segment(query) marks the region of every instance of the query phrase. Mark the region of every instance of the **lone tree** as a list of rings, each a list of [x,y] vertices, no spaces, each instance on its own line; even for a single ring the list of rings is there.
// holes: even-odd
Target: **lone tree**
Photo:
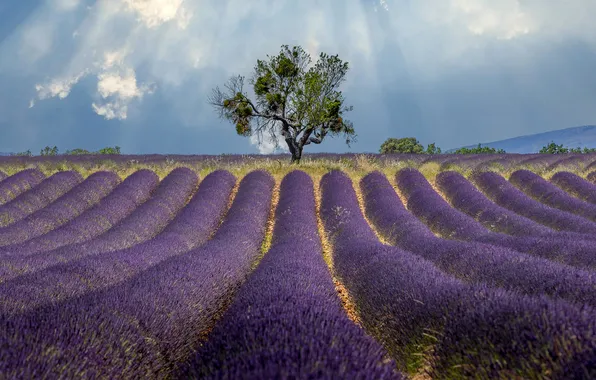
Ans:
[[[255,97],[254,102],[244,90],[244,77],[239,75],[229,79],[223,91],[216,87],[209,98],[209,103],[215,107],[220,117],[234,122],[238,135],[247,136],[256,135],[258,143],[262,144],[264,133],[268,133],[276,148],[279,147],[278,134],[283,137],[292,155],[291,162],[299,163],[305,145],[312,143],[319,144],[329,135],[334,136],[343,134],[348,145],[355,140],[356,135],[352,123],[343,118],[344,113],[353,110],[352,106],[344,106],[344,97],[338,89],[348,70],[348,63],[334,56],[321,53],[317,62],[310,69],[311,57],[299,46],[290,47],[282,45],[280,54],[274,57],[268,56],[268,60],[257,60],[253,76],[250,81]]]

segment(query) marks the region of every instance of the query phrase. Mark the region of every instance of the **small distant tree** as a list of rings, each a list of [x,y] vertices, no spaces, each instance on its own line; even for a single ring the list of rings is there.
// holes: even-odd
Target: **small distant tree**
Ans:
[[[311,144],[321,144],[328,135],[335,136],[343,134],[348,145],[355,140],[356,135],[352,123],[343,118],[346,112],[351,111],[354,107],[344,105],[344,97],[338,89],[348,71],[348,63],[343,61],[336,55],[321,53],[317,62],[310,69],[311,57],[299,46],[290,47],[283,45],[279,54],[264,60],[257,60],[253,77],[249,80],[255,95],[254,101],[244,90],[244,76],[237,76],[230,78],[223,91],[216,87],[209,98],[209,103],[215,107],[220,117],[228,120],[235,124],[237,134],[244,136],[256,135],[258,144],[262,144],[264,132],[268,134],[275,147],[279,147],[278,134],[282,136],[292,156],[291,162],[296,163],[300,162],[304,146]]]
[[[455,154],[500,154],[507,153],[502,149],[498,149],[486,146],[482,147],[479,143],[478,146],[474,148],[465,148],[467,147],[460,148],[454,151]]]
[[[114,147],[107,147],[103,148],[98,151],[94,152],[91,152],[85,149],[77,148],[71,150],[67,150],[64,154],[71,155],[96,154],[108,154],[112,155],[121,154],[121,149],[118,145]]]
[[[114,147],[106,147],[101,149],[96,153],[102,154],[106,154],[117,155],[121,153],[119,145]]]
[[[430,154],[441,154],[441,148],[435,146],[435,143],[432,143],[428,145],[425,153]]]
[[[9,155],[14,156],[28,156],[28,157],[32,156],[32,154],[31,150],[29,150],[22,152],[12,153]]]
[[[76,149],[68,150],[64,153],[67,155],[79,155],[90,154],[92,153],[87,150],[79,148],[74,148]]]
[[[539,152],[545,154],[557,154],[576,153],[583,154],[592,153],[596,152],[596,148],[591,148],[585,147],[582,149],[581,147],[573,148],[569,148],[565,147],[561,144],[557,145],[552,141],[547,145],[543,146]]]
[[[380,148],[380,154],[393,153],[413,153],[415,154],[424,152],[424,148],[415,137],[407,137],[398,139],[396,138],[389,138],[383,142]]]
[[[41,150],[40,153],[41,156],[54,156],[58,155],[58,148],[55,146],[51,148],[48,146],[47,146]]]
[[[423,145],[419,143],[417,139],[413,137],[408,137],[404,138],[389,138],[383,142],[379,150],[381,154],[394,153],[399,153],[420,154],[424,153],[429,154],[437,154],[441,153],[441,149],[433,143],[429,144],[425,150]]]
[[[548,145],[542,147],[539,153],[546,154],[562,154],[569,153],[569,149],[565,147],[561,144],[558,145],[553,142],[555,141],[551,141]]]

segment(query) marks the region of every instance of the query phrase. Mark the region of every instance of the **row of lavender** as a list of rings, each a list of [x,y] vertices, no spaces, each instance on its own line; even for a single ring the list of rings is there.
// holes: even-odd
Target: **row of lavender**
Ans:
[[[330,377],[337,375],[376,378],[399,377],[391,361],[382,360],[383,350],[348,321],[340,309],[322,259],[315,224],[312,184],[304,173],[292,173],[282,184],[272,248],[210,336],[207,344],[194,353],[257,259],[268,207],[258,210],[259,198],[271,196],[272,178],[260,171],[246,176],[226,220],[213,239],[201,247],[207,238],[176,250],[173,240],[156,238],[141,248],[90,256],[45,270],[33,269],[33,277],[22,276],[6,282],[0,293],[10,295],[3,302],[4,333],[10,344],[2,356],[10,363],[5,372],[15,376],[89,376],[158,376],[180,371],[185,376],[228,378],[269,376]],[[397,361],[399,368],[410,373],[426,363],[437,378],[475,373],[491,375],[512,373],[527,376],[550,372],[556,377],[593,375],[589,358],[594,354],[592,312],[561,301],[526,297],[495,291],[494,287],[510,285],[489,265],[479,267],[478,274],[461,273],[435,259],[435,265],[461,279],[444,274],[428,261],[419,258],[410,263],[411,253],[381,245],[365,222],[349,189],[349,179],[333,172],[322,181],[323,199],[322,215],[335,240],[334,256],[338,272],[354,296],[368,331],[377,337]],[[509,251],[492,265],[510,265],[528,262],[516,276],[533,275],[564,289],[550,294],[548,283],[535,291],[565,298],[577,303],[590,303],[591,277],[575,269],[555,265],[542,270],[543,261],[528,261],[517,252]],[[531,342],[507,339],[523,330],[538,334],[538,345],[550,336],[557,347],[534,353]],[[175,226],[172,237],[190,236],[201,224],[188,228],[188,222],[177,218],[166,227]],[[455,317],[486,327],[489,342],[466,331]],[[193,201],[217,174],[230,191],[233,180],[223,171],[204,179]],[[517,322],[506,329],[482,325],[482,312],[489,312],[497,323]],[[204,190],[203,205],[216,194],[225,194],[219,198],[220,211],[225,203],[226,186],[211,194]],[[511,290],[519,291],[541,285],[531,277],[528,286],[519,281]],[[530,321],[542,312],[546,316],[543,325],[531,326]],[[234,207],[251,215],[234,222]],[[248,193],[246,182],[269,183]],[[571,335],[579,333],[579,343],[568,349]],[[430,275],[429,289],[417,289]],[[423,310],[410,307],[408,302],[423,303]],[[432,295],[443,280],[448,288]],[[491,281],[491,287],[464,284]],[[432,332],[448,324],[448,334]],[[100,359],[107,352],[115,352],[106,363]],[[37,291],[23,297],[32,282]],[[80,336],[66,330],[70,327],[87,338],[80,342]],[[472,367],[460,366],[472,355]],[[445,320],[445,314],[453,308],[458,312]],[[202,215],[200,207],[186,217]],[[375,184],[375,174],[362,181]],[[218,217],[204,231],[214,230]],[[408,260],[392,257],[405,252]],[[567,275],[571,286],[557,277]],[[453,252],[470,248],[451,246]],[[404,294],[389,294],[403,287]],[[368,194],[380,193],[373,185]],[[132,296],[131,306],[123,295]],[[56,318],[50,326],[41,323]],[[422,270],[404,276],[410,270]],[[420,278],[411,283],[417,272]],[[8,254],[18,258],[19,252]]]
[[[201,254],[202,250],[188,251],[205,243],[218,226],[236,179],[230,173],[219,171],[211,174],[202,181],[200,188],[180,214],[155,238],[145,244],[136,245],[130,249],[94,255],[85,259],[63,264],[5,282],[1,292],[4,308],[2,315],[3,334],[9,344],[2,352],[3,373],[13,377],[92,377],[111,373],[116,377],[129,376],[135,378],[163,371],[161,354],[150,344],[144,343],[147,331],[128,317],[127,313],[144,313],[147,324],[155,322],[155,312],[149,304],[164,312],[163,319],[153,326],[167,330],[174,327],[167,323],[172,317],[168,309],[153,303],[161,297],[164,301],[187,308],[186,313],[192,316],[194,309],[202,310],[207,322],[223,300],[220,289],[213,289],[213,298],[193,287],[196,281],[203,281],[202,291],[213,285],[208,270],[197,270],[197,266],[212,269],[221,276],[229,274],[228,268],[217,268],[201,259],[216,259],[210,254]],[[263,173],[256,173],[245,178],[226,221],[210,244],[215,247],[218,240],[222,254],[235,246],[252,251],[261,244],[257,232],[264,228],[270,197],[271,179]],[[205,274],[203,279],[186,278],[186,283],[179,283],[178,296],[146,291],[152,288],[160,290],[184,274],[185,269],[190,275]],[[39,346],[30,343],[37,338],[53,347],[61,347],[55,355],[40,355],[33,362],[28,355],[29,350],[45,352],[43,343]],[[196,291],[207,297],[204,308],[192,302],[186,305],[182,297]],[[129,364],[138,368],[130,373],[126,367],[116,368],[123,358],[130,362],[131,356],[142,356],[147,360]],[[40,324],[35,327],[29,323],[49,317],[62,329],[53,334],[51,326]],[[119,329],[131,328],[129,342],[141,351],[131,351],[128,343],[120,340]],[[181,324],[191,324],[195,319],[179,315]],[[87,341],[85,334],[95,334],[93,327],[104,332]],[[112,350],[115,343],[122,344],[122,357]],[[166,260],[186,252],[186,263],[183,259]],[[161,267],[158,275],[142,270]],[[183,343],[181,347],[165,350],[168,354],[185,348]],[[237,264],[232,260],[222,257],[230,266]],[[167,345],[168,339],[165,335],[159,342]],[[19,330],[26,334],[19,337],[13,335]],[[109,357],[109,363],[101,363],[104,356]],[[170,191],[168,198],[180,198]],[[248,222],[254,229],[241,227]],[[14,329],[15,325],[28,326],[22,329]],[[62,368],[63,360],[67,360],[66,369]],[[73,356],[71,349],[80,348]],[[254,242],[247,245],[246,237]],[[80,315],[84,311],[90,311],[86,316]],[[139,304],[130,304],[135,298]],[[144,349],[150,349],[145,357]],[[96,305],[95,310],[87,305]],[[118,302],[124,302],[128,309]],[[234,279],[230,279],[233,289]],[[225,246],[228,240],[232,245]],[[153,213],[161,211],[154,208]]]
[[[405,162],[414,167],[428,163],[438,164],[442,170],[448,170],[453,167],[482,170],[493,168],[507,170],[513,170],[517,168],[530,168],[542,171],[569,170],[591,171],[596,169],[596,154],[568,154],[560,155],[538,154],[476,154],[472,155],[450,154],[431,155],[423,154],[378,154],[366,153],[362,154],[350,153],[343,154],[321,153],[310,153],[303,156],[305,160],[311,159],[315,160],[319,159],[343,164],[356,161],[358,157],[364,156],[368,159],[386,165],[391,165],[401,161]],[[66,164],[90,169],[108,164],[120,166],[135,165],[169,165],[173,162],[194,165],[209,166],[243,164],[257,164],[267,161],[276,161],[287,162],[288,156],[282,154],[262,156],[253,154],[243,155],[164,155],[154,154],[151,155],[69,155],[26,157],[21,156],[7,157],[0,157],[0,166],[21,167],[25,168],[43,165],[47,167]],[[0,180],[5,176],[0,173]]]
[[[489,245],[467,244],[436,238],[427,225],[408,212],[400,209],[396,194],[386,179],[378,173],[369,174],[361,183],[367,213],[382,235],[400,248],[381,244],[361,213],[351,180],[341,172],[331,172],[322,179],[322,216],[333,239],[333,255],[337,273],[353,297],[366,329],[382,342],[396,360],[399,369],[409,372],[423,371],[435,378],[516,378],[587,379],[596,377],[596,317],[593,308],[596,281],[592,273]],[[409,206],[415,208],[417,196],[424,198],[427,189],[409,169],[398,174],[398,187],[410,189],[405,194]],[[429,208],[423,219],[431,224],[442,217],[443,211]]]
[[[234,181],[228,172],[215,172],[205,178],[186,210],[167,227],[172,234],[163,233],[153,240],[156,244],[140,245],[118,253],[96,255],[96,260],[81,260],[36,273],[36,277],[24,276],[5,283],[0,295],[8,295],[0,304],[34,303],[36,307],[5,307],[0,316],[0,333],[5,344],[0,352],[3,373],[10,377],[25,378],[43,377],[58,378],[84,377],[153,378],[169,377],[236,378],[296,377],[305,378],[402,378],[382,347],[347,318],[341,306],[322,255],[317,228],[312,180],[303,172],[290,173],[282,182],[272,246],[265,258],[235,298],[236,289],[246,279],[259,256],[272,194],[273,180],[269,174],[256,170],[243,179],[226,218],[209,241],[207,231],[214,231]],[[175,238],[196,233],[203,234],[203,239],[196,239],[194,249],[178,249]],[[200,346],[231,300],[235,300],[210,335],[207,344]],[[27,293],[32,284],[38,294]]]

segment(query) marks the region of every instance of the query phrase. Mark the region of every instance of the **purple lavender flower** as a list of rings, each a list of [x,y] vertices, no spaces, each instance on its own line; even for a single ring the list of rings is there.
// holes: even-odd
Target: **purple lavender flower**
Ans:
[[[570,172],[561,171],[556,173],[551,177],[550,181],[568,193],[584,201],[596,204],[596,185]]]
[[[227,206],[229,197],[235,182],[233,175],[225,171],[216,171],[207,176],[201,183],[199,189],[187,206],[168,226],[165,230],[153,239],[126,249],[94,255],[89,254],[78,260],[64,263],[61,255],[53,255],[49,252],[42,256],[28,259],[6,261],[2,273],[3,280],[11,280],[0,285],[1,313],[6,314],[19,312],[80,295],[119,283],[168,258],[188,251],[205,243],[218,226]],[[20,273],[28,273],[17,278]],[[35,273],[45,267],[49,268]],[[50,255],[49,259],[44,255]]]
[[[110,172],[96,172],[46,207],[35,212],[29,215],[25,218],[15,223],[0,229],[0,246],[5,246],[20,243],[46,233],[64,224],[77,216],[97,203],[110,192],[120,181],[119,177],[114,173]]]
[[[527,170],[518,170],[510,176],[509,181],[518,188],[534,199],[548,206],[578,215],[595,222],[596,220],[596,205],[575,198],[558,187],[539,176]]]
[[[303,378],[331,379],[336,378],[359,378],[363,379],[404,378],[395,372],[395,363],[383,361],[384,351],[379,344],[348,319],[339,301],[328,269],[323,259],[320,241],[318,237],[312,181],[306,173],[294,170],[284,178],[281,184],[271,248],[236,296],[235,300],[201,348],[181,373],[181,378],[226,378],[230,379]]]
[[[364,198],[365,212],[380,234],[392,244],[421,256],[432,262],[440,269],[466,282],[487,284],[527,294],[540,295],[546,294],[567,299],[569,301],[596,306],[596,272],[582,270],[541,258],[522,253],[503,247],[475,242],[446,240],[435,236],[418,218],[405,209],[386,177],[381,172],[372,172],[363,178],[360,183]]]
[[[196,188],[198,178],[194,171],[186,168],[179,168],[172,171],[162,182],[151,199],[143,204],[114,227],[108,230],[110,222],[122,217],[122,211],[126,211],[122,202],[122,193],[118,192],[117,196],[104,207],[91,211],[90,215],[75,219],[71,225],[66,227],[65,231],[58,230],[46,240],[43,236],[20,245],[5,247],[13,253],[4,255],[0,263],[0,282],[11,279],[23,274],[38,271],[50,266],[101,253],[127,248],[151,238],[165,227],[186,204],[188,198]],[[148,180],[150,186],[154,181],[153,173],[140,173],[141,177],[134,178],[129,184],[138,184],[139,180]],[[83,240],[87,237],[101,235],[93,239],[47,251],[54,245]],[[131,211],[136,207],[133,203],[128,207]],[[98,219],[105,222],[98,225]],[[130,202],[134,198],[131,193]],[[126,188],[122,189],[126,194]]]
[[[274,179],[265,171],[254,171],[244,177],[225,221],[206,244],[185,254],[170,258],[140,273],[120,284],[57,304],[39,308],[16,316],[0,315],[0,341],[5,342],[0,348],[0,371],[9,378],[57,377],[72,378],[165,378],[196,349],[237,289],[244,281],[259,256],[270,206]]]
[[[499,205],[512,211],[559,231],[570,231],[589,234],[596,234],[596,223],[592,222],[581,217],[567,212],[552,208],[535,200],[530,198],[524,193],[498,174],[491,172],[483,172],[472,175],[472,180],[481,191],[493,201]]]
[[[500,232],[515,236],[522,236],[551,234],[555,232],[554,230],[500,206],[490,200],[462,175],[456,172],[451,171],[447,171],[438,174],[436,177],[436,184],[450,202],[451,206],[462,212],[472,217],[480,223],[486,228],[496,232]]]
[[[10,201],[0,206],[0,227],[4,227],[22,219],[28,215],[50,204],[82,181],[82,177],[78,172],[70,171],[59,172],[44,180],[34,188],[21,194]]]
[[[39,169],[25,169],[11,176],[4,179],[0,182],[0,205],[4,204],[15,198],[19,195],[27,191],[36,186],[45,179],[45,174],[38,170]]]
[[[366,330],[382,342],[396,360],[400,369],[413,373],[427,366],[427,372],[434,377],[449,377],[478,376],[482,378],[495,378],[510,377],[566,379],[571,374],[572,378],[587,379],[596,376],[596,318],[592,308],[581,309],[562,300],[555,300],[545,297],[528,297],[482,285],[466,284],[442,272],[427,260],[395,247],[380,244],[361,214],[350,179],[341,172],[333,171],[324,176],[321,182],[322,196],[321,216],[329,233],[333,238],[333,254],[335,269],[352,297]]]
[[[596,246],[594,242],[596,235],[585,234],[566,231],[528,236],[512,236],[487,230],[473,218],[453,208],[439,195],[432,188],[421,173],[414,169],[404,169],[396,174],[397,183],[407,196],[411,194],[408,204],[408,210],[418,217],[435,232],[440,233],[442,237],[453,238],[460,240],[481,242],[498,245],[573,266],[584,267],[596,267]],[[507,214],[503,214],[502,208],[485,205],[495,216],[507,218]],[[505,181],[504,186],[511,186],[512,190],[520,192],[523,197],[528,197],[501,177],[497,176]],[[569,214],[573,217],[586,221],[585,219]],[[552,209],[548,208],[552,211],[559,211]]]

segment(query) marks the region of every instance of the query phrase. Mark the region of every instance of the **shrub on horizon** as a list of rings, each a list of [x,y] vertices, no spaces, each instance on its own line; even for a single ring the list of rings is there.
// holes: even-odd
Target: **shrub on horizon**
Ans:
[[[426,150],[424,150],[424,146],[414,137],[407,137],[403,138],[388,138],[381,146],[379,151],[381,154],[394,153],[419,154],[441,154],[441,149],[434,144],[436,143],[432,143],[428,145]]]
[[[573,148],[569,148],[565,147],[561,144],[557,145],[552,141],[547,145],[543,146],[539,152],[539,153],[544,154],[563,154],[572,153],[583,154],[592,153],[596,152],[596,148],[592,148],[584,147],[582,151],[582,147]]]
[[[56,146],[52,147],[47,146],[41,150],[40,153],[41,156],[54,156],[58,155],[58,149]]]
[[[502,149],[498,149],[486,146],[482,147],[479,143],[478,146],[474,148],[469,148],[463,147],[458,149],[453,152],[456,154],[500,154],[507,153]]]

